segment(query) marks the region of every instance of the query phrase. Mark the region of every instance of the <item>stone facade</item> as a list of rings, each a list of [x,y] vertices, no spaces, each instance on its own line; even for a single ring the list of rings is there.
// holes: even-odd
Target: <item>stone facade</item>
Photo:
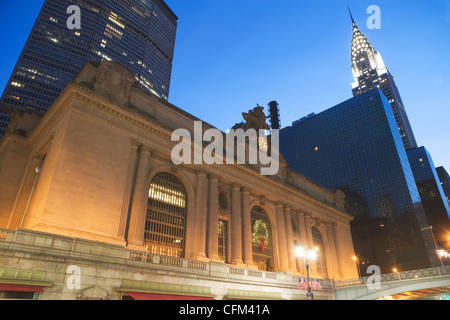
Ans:
[[[218,298],[239,295],[248,295],[274,288],[277,298],[292,299],[295,295],[296,281],[306,273],[303,260],[295,256],[295,245],[312,248],[315,244],[313,229],[321,234],[322,246],[320,273],[315,262],[311,262],[312,277],[335,279],[356,278],[358,269],[351,258],[354,254],[349,222],[353,218],[342,210],[342,192],[325,189],[286,167],[284,160],[276,176],[262,176],[257,165],[239,165],[173,164],[170,154],[176,142],[171,141],[172,132],[180,127],[194,132],[194,122],[201,120],[140,88],[126,69],[114,63],[104,62],[96,64],[89,63],[67,87],[40,121],[24,121],[26,114],[16,114],[13,123],[22,130],[7,132],[0,146],[0,228],[16,236],[3,239],[7,250],[1,256],[0,268],[46,271],[46,280],[54,285],[43,290],[41,299],[70,299],[92,295],[99,298],[120,299],[129,285],[141,292],[168,292],[154,287],[156,283],[188,286],[171,291],[180,292],[199,289],[204,294]],[[186,219],[183,256],[177,258],[149,253],[144,242],[150,186],[156,175],[167,172],[179,179],[186,191]],[[256,207],[267,213],[273,252],[273,271],[262,270],[253,260],[251,210]],[[87,254],[83,273],[86,277],[81,289],[76,292],[66,292],[62,285],[68,263],[83,264],[80,258]],[[225,246],[227,250],[227,257],[219,260],[217,223],[220,219],[228,224]],[[45,255],[38,255],[43,244],[53,267],[48,269]],[[200,280],[197,272],[206,272],[209,278]],[[167,268],[167,262],[177,261],[172,271]],[[53,249],[64,258],[59,259],[50,254]],[[201,265],[201,271],[186,265]],[[214,127],[204,123],[203,130]],[[276,283],[274,287],[261,284],[261,279],[265,284]],[[78,245],[90,252],[79,251]],[[224,279],[229,286],[220,284]],[[137,262],[129,256],[139,257]],[[252,280],[253,273],[259,280]],[[100,249],[101,254],[91,252]],[[30,237],[36,240],[21,240]],[[77,259],[70,261],[75,254]]]
[[[147,292],[159,294],[221,299],[231,299],[298,300],[305,299],[305,291],[296,289],[299,277],[287,273],[259,271],[211,261],[205,262],[153,255],[145,252],[130,250],[120,246],[22,229],[8,232],[0,229],[4,236],[0,242],[0,258],[2,263],[0,269],[0,284],[7,283],[18,285],[30,285],[43,288],[38,298],[45,300],[120,300],[130,292]],[[321,280],[322,290],[315,293],[316,299],[334,299],[334,292],[332,282],[328,280]],[[74,273],[69,270],[70,265],[80,267],[80,289],[73,288],[67,284]]]

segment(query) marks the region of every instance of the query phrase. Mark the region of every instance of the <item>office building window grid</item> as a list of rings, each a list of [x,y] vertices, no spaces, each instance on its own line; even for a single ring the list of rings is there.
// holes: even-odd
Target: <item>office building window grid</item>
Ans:
[[[122,0],[118,1],[106,0],[46,0],[2,95],[1,104],[22,110],[31,109],[43,114],[70,81],[74,79],[83,66],[90,61],[113,60],[125,66],[134,74],[140,85],[163,99],[168,100],[173,56],[177,26],[176,17],[161,0],[150,1]],[[68,30],[66,21],[70,16],[66,10],[71,5],[78,5],[81,11],[81,29]]]
[[[427,226],[427,220],[403,143],[389,101],[376,88],[316,115],[311,115],[282,130],[280,134],[280,151],[290,167],[323,186],[334,189],[341,189],[346,195],[346,210],[357,218],[354,222],[366,221],[370,226],[360,233],[355,228],[354,238],[356,251],[366,244],[370,247],[379,236],[380,241],[377,245],[380,251],[385,253],[387,260],[391,254],[396,255],[395,261],[401,261],[406,266],[409,262],[408,254],[424,257],[424,241],[420,233],[421,227]],[[375,263],[382,263],[379,256],[367,259]],[[416,265],[416,267],[426,266],[425,262]],[[403,256],[398,252],[410,252]],[[370,252],[371,248],[359,252]],[[371,240],[365,239],[371,233]],[[382,237],[383,232],[390,236]],[[401,239],[410,239],[407,243]]]

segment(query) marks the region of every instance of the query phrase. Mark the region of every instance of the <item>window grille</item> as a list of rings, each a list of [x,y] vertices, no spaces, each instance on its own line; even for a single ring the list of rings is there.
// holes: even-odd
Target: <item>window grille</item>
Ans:
[[[218,251],[219,259],[222,261],[227,262],[228,254],[227,256],[228,228],[228,222],[226,221],[220,220],[218,224]]]
[[[144,243],[148,251],[154,254],[183,258],[185,247],[185,237],[187,206],[187,196],[185,188],[179,179],[173,175],[168,173],[161,173],[154,177],[150,186],[145,228]]]
[[[326,259],[324,242],[321,234],[319,230],[315,227],[313,227],[312,230],[312,234],[314,247],[317,247],[317,254],[316,265],[317,273],[323,277],[321,278],[327,278],[328,273],[327,268],[327,263]]]

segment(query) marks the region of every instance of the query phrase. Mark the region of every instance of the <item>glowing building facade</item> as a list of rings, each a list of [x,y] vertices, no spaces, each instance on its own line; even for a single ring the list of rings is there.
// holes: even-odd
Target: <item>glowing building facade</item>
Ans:
[[[171,155],[175,144],[171,137],[175,129],[184,128],[193,135],[197,118],[149,92],[138,85],[133,73],[115,62],[103,61],[99,63],[88,63],[74,80],[69,84],[42,118],[31,113],[13,113],[11,123],[13,131],[8,130],[0,144],[0,288],[0,298],[13,297],[47,299],[263,299],[306,299],[305,289],[298,287],[299,280],[307,276],[304,258],[295,255],[295,247],[317,248],[317,259],[310,262],[309,275],[320,279],[321,289],[312,289],[316,299],[334,299],[333,281],[357,277],[350,226],[351,215],[345,212],[342,192],[329,190],[305,178],[287,167],[282,160],[277,175],[264,177],[256,165],[246,164],[217,165],[197,164],[174,164]],[[73,275],[71,267],[80,269],[80,287],[67,286],[67,279]],[[204,127],[215,128],[205,122]]]

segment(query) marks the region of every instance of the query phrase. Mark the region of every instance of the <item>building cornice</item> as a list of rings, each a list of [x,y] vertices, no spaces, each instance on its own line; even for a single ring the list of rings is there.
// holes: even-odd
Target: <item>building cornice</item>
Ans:
[[[133,140],[147,140],[146,144],[151,145],[156,141],[153,137],[149,142],[149,138],[130,128],[136,128],[157,136],[167,142],[165,154],[174,143],[170,140],[174,129],[148,116],[143,112],[136,111],[128,107],[113,101],[99,94],[83,85],[71,82],[52,106],[26,140],[21,139],[24,145],[27,140],[29,144],[35,144],[48,134],[53,125],[64,112],[71,107],[75,110],[83,110],[82,105],[77,105],[76,101],[86,104],[101,112],[106,113],[119,120],[116,125],[134,135]],[[250,188],[255,192],[260,192],[265,195],[268,200],[272,199],[284,202],[297,210],[306,210],[317,216],[334,220],[338,219],[346,222],[353,219],[352,216],[336,208],[334,204],[317,199],[304,190],[290,185],[278,178],[263,176],[254,167],[247,165],[229,164],[226,170],[222,170],[220,165],[207,166],[201,164],[201,169],[208,174],[214,174],[232,181],[246,181],[242,185]],[[188,122],[194,121],[188,114],[176,114]],[[189,168],[194,170],[198,169],[199,165],[185,165],[185,169]],[[331,197],[333,192],[322,187],[324,192],[329,192]],[[120,125],[120,122],[127,122],[126,126]],[[171,112],[177,111],[170,108]]]

